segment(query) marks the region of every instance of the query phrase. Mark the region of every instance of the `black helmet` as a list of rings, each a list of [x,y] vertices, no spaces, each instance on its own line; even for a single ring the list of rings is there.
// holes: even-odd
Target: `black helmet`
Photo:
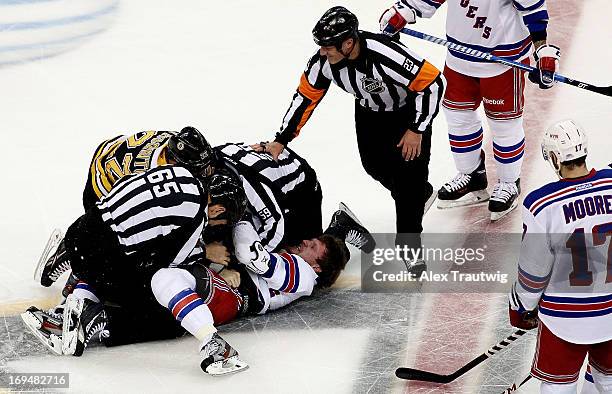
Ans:
[[[169,158],[184,166],[195,175],[199,175],[209,166],[214,165],[214,153],[211,146],[200,132],[195,127],[187,126],[179,132],[171,137],[168,142],[168,148]]]
[[[356,16],[344,7],[339,6],[335,6],[326,11],[316,24],[312,31],[315,43],[320,46],[334,46],[340,49],[342,43],[347,39],[353,37],[357,37],[358,25],[358,20]]]
[[[211,205],[221,204],[225,209],[225,212],[214,219],[227,219],[228,225],[234,225],[241,219],[246,209],[247,203],[247,197],[241,182],[236,175],[227,170],[218,170],[211,178],[208,184],[210,201]]]

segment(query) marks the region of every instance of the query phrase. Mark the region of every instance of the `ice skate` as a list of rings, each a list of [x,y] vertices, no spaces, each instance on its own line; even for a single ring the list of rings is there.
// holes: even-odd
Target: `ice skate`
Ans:
[[[414,260],[404,260],[406,267],[407,272],[414,278],[418,280],[421,276],[422,273],[427,270],[427,266],[425,261],[422,259],[418,259]]]
[[[63,234],[60,229],[55,229],[52,233],[38,262],[35,272],[35,280],[39,281],[43,287],[50,287],[63,273],[71,269],[70,262],[66,253]]]
[[[499,182],[494,186],[489,203],[489,210],[491,214],[491,221],[495,221],[500,219],[517,207],[518,203],[518,197],[520,193],[520,178],[515,182]]]
[[[366,253],[371,253],[373,250],[376,244],[374,239],[370,233],[361,223],[350,209],[342,201],[339,205],[339,209],[333,214],[330,224],[324,232],[345,240],[345,242],[352,245]]]
[[[37,338],[42,343],[54,353],[60,355],[62,354],[62,323],[63,305],[60,305],[47,311],[41,310],[34,306],[29,307],[25,312],[20,315],[24,323]]]
[[[486,189],[488,185],[485,166],[484,154],[482,154],[480,164],[476,170],[469,174],[459,173],[450,181],[445,184],[438,192],[438,209],[444,209],[472,205],[482,203],[488,200],[489,196]]]
[[[248,364],[239,359],[237,351],[233,348],[222,338],[216,333],[214,333],[210,341],[205,344],[200,351],[200,353],[202,360],[200,365],[203,371],[213,376],[220,376],[239,372],[248,368]]]
[[[97,338],[101,340],[109,335],[106,329],[108,321],[107,316],[102,304],[88,299],[81,299],[71,294],[67,297],[64,310],[62,332],[62,353],[68,355],[81,356],[84,350],[93,339]]]
[[[423,215],[425,215],[431,207],[435,201],[437,197],[437,193],[434,192],[434,188],[431,184],[427,183],[428,187],[430,188],[429,191],[428,197],[426,198],[424,207],[424,211]]]

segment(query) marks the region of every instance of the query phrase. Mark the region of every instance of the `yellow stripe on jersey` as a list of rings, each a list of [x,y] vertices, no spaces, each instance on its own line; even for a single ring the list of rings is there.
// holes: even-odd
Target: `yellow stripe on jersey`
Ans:
[[[104,161],[108,156],[112,156],[124,140],[123,136],[113,140],[110,140],[105,146],[104,152],[101,152],[94,160],[92,166],[92,185],[94,185],[94,191],[99,199],[100,198],[108,193],[111,189],[114,183],[107,175],[105,168]]]
[[[155,134],[155,131],[146,131],[141,133],[137,133],[128,137],[127,142],[127,144],[128,148],[132,148],[137,147],[141,145],[149,139]]]

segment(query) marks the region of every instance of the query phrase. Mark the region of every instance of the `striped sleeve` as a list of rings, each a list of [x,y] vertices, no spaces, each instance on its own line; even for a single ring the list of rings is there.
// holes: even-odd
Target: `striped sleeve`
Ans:
[[[316,107],[324,96],[331,83],[331,70],[326,58],[317,52],[309,61],[305,71],[301,76],[299,85],[293,97],[290,105],[283,119],[279,134],[277,133],[275,141],[279,142],[285,145],[299,134],[301,129],[308,120]]]
[[[276,249],[284,237],[284,215],[271,189],[266,184],[255,182],[249,182],[246,178],[241,176],[242,181],[248,201],[248,209],[255,218],[257,232],[261,240],[263,246],[269,251]]]
[[[317,275],[307,262],[297,255],[286,253],[272,253],[268,271],[261,276],[267,283],[271,290],[271,300],[270,309],[277,309],[300,297],[311,295],[316,283]]]
[[[542,215],[536,219],[527,208],[523,206],[523,235],[519,260],[518,275],[510,296],[510,304],[513,309],[519,311],[535,309],[549,283],[553,269],[554,257],[550,247],[545,227],[539,220],[544,220]]]
[[[367,40],[367,46],[375,54],[381,65],[380,72],[393,80],[399,85],[416,94],[415,109],[416,114],[412,122],[414,124],[413,131],[417,133],[423,133],[431,124],[439,109],[445,86],[445,80],[440,71],[429,62],[400,43],[390,40],[385,43],[374,40]]]
[[[394,5],[396,8],[407,7],[414,9],[418,17],[429,18],[433,16],[434,14],[446,0],[399,0]]]
[[[547,39],[547,28],[549,17],[545,0],[513,0],[513,5],[520,13],[524,23],[530,32],[533,41],[542,41]]]

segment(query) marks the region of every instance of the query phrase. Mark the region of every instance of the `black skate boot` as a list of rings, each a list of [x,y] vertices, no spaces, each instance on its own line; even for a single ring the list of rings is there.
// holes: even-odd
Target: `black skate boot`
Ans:
[[[489,210],[491,214],[491,220],[494,221],[498,220],[517,207],[518,203],[518,197],[520,193],[520,178],[516,182],[499,182],[495,184],[489,203]]]
[[[63,354],[68,355],[81,356],[84,350],[92,340],[96,338],[101,340],[109,335],[108,329],[106,330],[108,319],[102,304],[88,299],[81,299],[71,294],[67,297],[64,309],[62,333],[62,350]]]
[[[324,234],[329,234],[341,239],[345,240],[345,242],[354,246],[366,253],[371,253],[373,250],[376,244],[374,239],[370,233],[361,223],[345,204],[341,202],[338,209],[333,215],[329,226],[324,232]]]
[[[438,192],[438,208],[443,209],[478,204],[486,201],[490,198],[486,189],[488,185],[485,166],[484,153],[481,153],[481,163],[476,170],[469,174],[459,173],[450,181],[445,184]]]
[[[63,237],[59,242],[55,251],[45,262],[40,279],[41,286],[47,287],[51,286],[63,273],[71,269],[70,261],[66,252],[64,241]]]
[[[239,372],[248,368],[248,364],[239,359],[238,352],[234,349],[222,338],[216,333],[214,333],[210,341],[205,344],[200,351],[200,353],[202,360],[200,365],[203,371],[213,376],[218,376],[235,373]]]
[[[21,316],[24,323],[37,338],[42,343],[50,349],[54,354],[62,355],[62,326],[63,304],[46,311],[42,310],[34,306],[29,307]]]

